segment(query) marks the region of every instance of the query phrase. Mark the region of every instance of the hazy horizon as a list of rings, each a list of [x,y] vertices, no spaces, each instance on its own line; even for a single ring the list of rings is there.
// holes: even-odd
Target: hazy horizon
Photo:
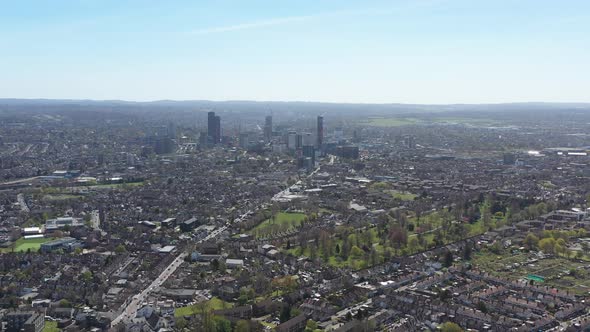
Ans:
[[[495,102],[465,103],[452,102],[448,103],[418,103],[386,102],[381,103],[371,102],[350,102],[344,101],[340,102],[309,100],[243,100],[233,100],[229,99],[225,100],[201,99],[163,99],[141,100],[117,99],[102,99],[80,98],[22,98],[0,97],[0,102],[12,101],[19,102],[41,102],[45,101],[50,102],[91,102],[100,103],[104,102],[123,103],[167,103],[165,102],[176,103],[206,102],[215,103],[292,103],[325,104],[360,105],[409,105],[426,106],[481,105],[517,105],[521,104],[544,105],[590,105],[590,102],[566,101],[517,101]]]

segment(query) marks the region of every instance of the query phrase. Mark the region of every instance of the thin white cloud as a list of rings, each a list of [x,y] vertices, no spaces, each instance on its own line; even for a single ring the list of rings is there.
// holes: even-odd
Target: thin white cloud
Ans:
[[[191,31],[190,34],[201,35],[236,31],[259,28],[286,24],[295,22],[299,22],[314,19],[330,17],[357,15],[376,14],[386,14],[391,12],[393,8],[365,8],[367,9],[348,10],[344,10],[307,15],[297,16],[293,16],[274,18],[239,24],[233,25],[204,28]]]
[[[234,25],[214,27],[210,28],[205,28],[191,31],[191,34],[195,34],[200,35],[226,32],[243,30],[264,27],[286,24],[287,23],[303,21],[318,17],[319,15],[306,15],[304,16],[296,16],[277,18],[257,21],[253,22]]]
[[[267,19],[239,24],[213,27],[201,28],[196,30],[190,31],[191,34],[200,35],[237,31],[260,28],[310,20],[314,19],[332,17],[367,15],[385,15],[406,10],[417,9],[435,6],[445,0],[421,0],[419,1],[405,1],[389,7],[381,8],[371,8],[342,10],[322,13],[298,16],[291,16]]]

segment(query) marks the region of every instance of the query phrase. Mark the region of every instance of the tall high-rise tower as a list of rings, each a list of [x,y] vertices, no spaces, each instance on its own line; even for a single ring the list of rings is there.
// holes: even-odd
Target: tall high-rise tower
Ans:
[[[169,122],[168,124],[167,131],[167,135],[168,137],[173,139],[176,138],[177,133],[176,130],[176,126],[173,122]]]
[[[208,112],[207,131],[207,139],[208,143],[212,143],[214,142],[215,124],[215,112]]]
[[[324,132],[323,121],[323,116],[318,116],[317,119],[317,147],[320,149],[323,143]]]
[[[270,115],[265,117],[264,134],[264,138],[266,142],[269,142],[271,140],[272,136],[272,116]]]
[[[220,143],[221,141],[221,123],[220,116],[215,116],[215,144]]]
[[[221,132],[220,117],[215,115],[215,112],[208,112],[208,118],[207,135],[208,143],[216,144],[220,142],[221,138]]]

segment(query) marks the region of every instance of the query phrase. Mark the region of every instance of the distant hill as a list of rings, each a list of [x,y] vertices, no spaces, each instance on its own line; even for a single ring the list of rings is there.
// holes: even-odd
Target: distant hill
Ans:
[[[139,102],[116,100],[79,100],[57,99],[0,99],[0,111],[12,111],[25,110],[34,111],[42,110],[47,111],[60,109],[61,110],[122,110],[160,111],[165,110],[203,111],[208,110],[236,112],[267,112],[271,110],[275,112],[305,112],[324,113],[337,112],[342,115],[361,112],[365,115],[377,116],[413,113],[464,112],[510,112],[525,111],[529,112],[590,111],[590,103],[562,103],[540,102],[487,104],[455,104],[439,105],[417,104],[401,104],[397,103],[381,104],[337,103],[315,102],[287,102],[265,101],[218,101],[196,100],[179,101],[171,100],[162,100],[147,102]]]

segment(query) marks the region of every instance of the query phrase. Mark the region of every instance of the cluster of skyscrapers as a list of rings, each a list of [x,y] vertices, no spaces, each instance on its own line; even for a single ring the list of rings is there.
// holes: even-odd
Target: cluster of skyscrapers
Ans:
[[[289,132],[287,138],[287,148],[295,151],[299,167],[303,167],[310,171],[315,167],[317,152],[322,153],[324,140],[324,129],[323,116],[318,116],[317,119],[316,134],[314,143],[314,136],[309,132],[301,134],[294,132]]]
[[[358,158],[358,147],[352,146],[343,146],[343,132],[342,128],[335,128],[333,140],[326,143],[325,139],[324,116],[317,116],[315,132],[311,131],[302,132],[290,131],[278,136],[273,130],[273,119],[272,115],[266,115],[262,131],[262,138],[259,132],[252,131],[248,132],[241,132],[239,135],[239,147],[254,151],[262,151],[269,148],[276,153],[290,153],[296,157],[298,166],[312,171],[315,167],[317,156],[327,153],[335,154],[347,158]],[[201,133],[201,143],[211,146],[222,142],[221,127],[221,119],[213,112],[208,112],[207,134]]]

